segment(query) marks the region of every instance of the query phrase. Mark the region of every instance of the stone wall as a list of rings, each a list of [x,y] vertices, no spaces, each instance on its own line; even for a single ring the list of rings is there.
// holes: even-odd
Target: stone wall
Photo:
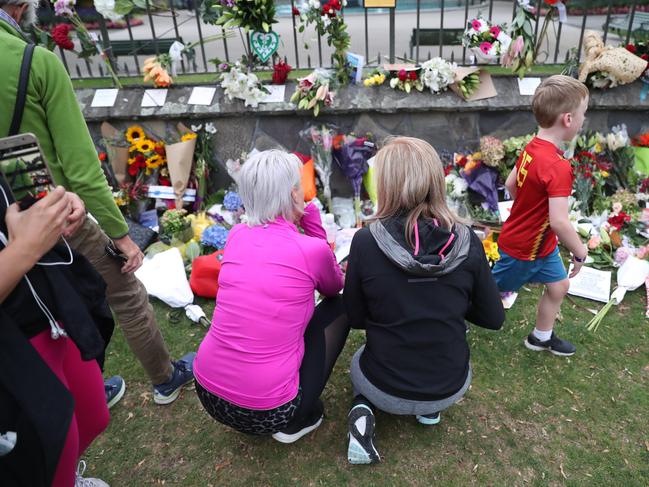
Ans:
[[[494,83],[499,94],[494,98],[473,102],[462,101],[450,91],[436,96],[429,93],[412,93],[408,95],[385,86],[377,88],[349,87],[339,92],[334,105],[315,118],[306,112],[296,112],[291,103],[262,104],[257,108],[245,108],[240,100],[228,100],[218,87],[212,106],[190,106],[186,104],[191,92],[192,87],[174,87],[169,90],[166,104],[160,108],[140,108],[143,89],[139,88],[121,90],[114,108],[90,108],[94,90],[77,90],[77,96],[92,133],[98,139],[100,122],[108,121],[120,128],[136,122],[146,124],[162,122],[193,124],[212,122],[218,131],[215,137],[215,152],[220,163],[255,148],[262,150],[278,147],[305,152],[309,150],[309,145],[300,138],[299,132],[311,124],[330,123],[337,125],[342,132],[371,133],[379,140],[389,135],[408,135],[428,140],[437,150],[476,149],[480,136],[489,134],[502,138],[530,133],[536,128],[530,107],[531,96],[520,96],[516,79],[511,77],[494,77]],[[620,123],[626,123],[631,135],[649,130],[649,100],[640,101],[641,82],[611,90],[593,92],[585,126],[591,129],[605,131]],[[341,174],[334,174],[333,183],[334,192],[348,194],[352,189]],[[222,187],[229,182],[223,169],[215,182]],[[292,95],[294,84],[286,87],[286,101]]]

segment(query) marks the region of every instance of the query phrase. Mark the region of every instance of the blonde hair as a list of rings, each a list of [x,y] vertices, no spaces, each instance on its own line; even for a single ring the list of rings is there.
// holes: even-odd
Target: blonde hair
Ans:
[[[428,142],[412,137],[396,137],[387,139],[383,148],[378,151],[375,160],[378,207],[375,218],[382,219],[393,217],[398,214],[407,213],[405,235],[407,243],[414,247],[412,239],[415,223],[419,218],[436,219],[441,227],[450,230],[459,219],[448,207],[446,201],[446,185],[443,167],[437,152]]]
[[[300,187],[302,165],[297,156],[280,150],[270,150],[256,153],[246,161],[238,172],[237,179],[238,190],[245,208],[249,226],[255,226],[271,222],[281,215],[286,221],[295,222],[303,213],[303,204],[294,200],[292,190]]]
[[[571,77],[563,75],[553,75],[542,82],[535,92],[532,103],[532,107],[535,118],[540,127],[545,128],[549,128],[553,126],[561,114],[575,112],[579,107],[583,100],[589,96],[588,88],[581,82]]]

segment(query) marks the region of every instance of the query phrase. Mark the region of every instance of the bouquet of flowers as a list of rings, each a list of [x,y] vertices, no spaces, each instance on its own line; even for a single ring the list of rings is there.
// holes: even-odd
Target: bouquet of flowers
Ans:
[[[143,128],[137,125],[128,127],[125,133],[125,139],[130,145],[128,151],[128,173],[135,181],[143,181],[144,177],[151,174],[154,170],[167,164],[165,143],[162,141],[155,141],[147,136]]]
[[[314,163],[315,170],[322,185],[323,189],[323,194],[328,211],[332,212],[333,208],[330,183],[330,179],[333,171],[332,162],[332,152],[334,136],[336,131],[332,126],[322,125],[320,127],[312,126],[302,131],[300,134],[304,139],[311,143],[311,153]]]
[[[149,58],[144,61],[143,70],[144,76],[143,80],[145,83],[151,80],[156,88],[162,88],[170,86],[173,81],[168,72],[168,70],[171,64],[171,57],[167,54],[162,54],[155,57]]]
[[[649,132],[647,133],[641,134],[633,139],[633,148],[635,155],[635,169],[646,176],[649,175]]]
[[[245,73],[242,69],[240,64],[236,63],[221,75],[220,79],[222,88],[230,100],[235,98],[243,100],[245,106],[257,107],[260,101],[264,99],[269,92],[263,86],[254,73]]]
[[[591,203],[593,197],[596,181],[595,173],[597,169],[596,164],[596,159],[593,153],[586,151],[581,151],[576,154],[572,160],[574,175],[574,194],[577,205],[582,214],[586,215],[590,213]]]
[[[301,24],[299,28],[299,32],[304,32],[305,25],[314,24],[317,32],[319,36],[327,35],[327,44],[334,48],[333,60],[336,79],[342,86],[350,82],[350,70],[346,58],[346,54],[350,46],[350,37],[347,31],[347,27],[341,14],[342,8],[347,5],[347,0],[328,0],[322,4],[320,0],[308,0],[303,8],[301,12],[297,11]]]
[[[484,164],[490,167],[497,168],[499,167],[505,156],[505,148],[503,142],[496,138],[491,136],[483,136],[480,140],[480,147],[481,159]]]
[[[278,22],[275,18],[275,5],[273,0],[203,0],[200,7],[203,19],[207,23],[222,26],[225,28],[243,28],[245,32],[251,31],[264,32],[269,32],[272,24]]]
[[[611,133],[607,134],[605,138],[604,149],[604,157],[611,161],[610,170],[610,176],[607,180],[608,185],[612,187],[616,190],[624,188],[629,188],[635,185],[637,181],[637,174],[634,168],[634,162],[635,162],[633,149],[630,145],[630,139],[628,135],[626,126],[623,124],[618,126],[613,127]]]
[[[422,80],[419,76],[419,69],[413,65],[413,67],[408,69],[402,68],[395,72],[391,72],[390,87],[393,89],[397,89],[409,93],[413,88],[421,92],[424,88],[424,84]]]
[[[180,123],[176,126],[179,134],[179,140],[166,145],[167,164],[169,172],[170,181],[176,197],[175,206],[177,209],[181,209],[183,205],[183,197],[190,180],[192,166],[198,135]]]
[[[340,168],[352,184],[354,195],[354,207],[357,227],[361,225],[361,203],[360,196],[363,177],[367,172],[369,168],[368,161],[376,152],[376,147],[374,143],[366,137],[358,137],[351,135],[341,137],[341,139],[335,146],[333,153],[334,158]]]
[[[208,123],[191,126],[191,130],[197,134],[195,156],[194,176],[196,178],[197,192],[194,209],[197,210],[202,209],[207,191],[207,183],[210,171],[216,172],[218,169],[215,164],[214,151],[212,143],[212,138],[216,133],[216,129],[212,123]]]
[[[147,203],[148,187],[142,180],[137,180],[134,182],[127,182],[121,183],[117,191],[113,191],[113,197],[116,204],[124,214],[136,220],[137,220],[142,209],[141,207]]]
[[[531,69],[535,60],[535,46],[536,44],[533,25],[536,20],[534,10],[529,4],[529,0],[518,0],[519,4],[519,8],[510,28],[509,35],[513,39],[508,48],[503,54],[501,60],[501,65],[509,68],[522,79]]]
[[[276,85],[285,85],[288,75],[293,68],[288,64],[282,60],[279,60],[279,62],[273,65],[272,83]]]
[[[501,26],[493,25],[482,17],[478,17],[469,21],[463,37],[463,45],[475,53],[477,57],[486,61],[490,61],[507,52],[512,38],[505,32]]]
[[[81,51],[77,53],[79,57],[86,59],[94,55],[98,55],[102,58],[115,86],[122,89],[122,87],[104,47],[96,34],[90,33],[76,11],[76,0],[57,0],[53,2],[55,16],[67,19],[74,26],[74,30],[81,46]],[[74,45],[69,36],[71,29],[69,26],[64,27],[65,24],[61,24],[53,28],[51,36],[55,43],[62,49],[73,50]],[[124,0],[124,3],[132,6],[131,0]]]
[[[212,253],[218,250],[222,250],[225,246],[229,232],[227,228],[220,224],[214,224],[204,229],[202,233],[200,242],[203,247],[203,253],[206,254]]]
[[[324,70],[320,69],[316,69],[311,74],[304,78],[300,78],[295,91],[290,100],[293,103],[297,103],[297,108],[304,110],[313,110],[314,117],[317,117],[323,107],[332,106],[336,91],[332,91],[330,87],[331,79],[328,73]]]
[[[375,69],[370,72],[368,77],[363,80],[363,84],[365,87],[378,86],[382,85],[386,79],[386,74],[383,70]]]
[[[171,244],[172,240],[176,240],[185,243],[192,239],[194,236],[194,232],[191,225],[191,221],[187,216],[187,211],[183,209],[169,209],[164,212],[159,221],[160,229],[159,236],[161,241],[167,244]]]
[[[457,67],[455,63],[450,63],[439,57],[435,57],[421,64],[421,78],[425,87],[427,87],[431,92],[436,94],[447,90],[448,86],[454,82],[454,71]]]
[[[498,245],[493,239],[493,233],[490,233],[489,236],[482,241],[484,252],[490,267],[491,267],[500,259],[500,255],[498,249]]]

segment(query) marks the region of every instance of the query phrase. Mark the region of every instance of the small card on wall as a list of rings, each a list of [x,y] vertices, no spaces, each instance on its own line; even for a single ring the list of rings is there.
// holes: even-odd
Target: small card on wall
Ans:
[[[141,105],[143,107],[161,107],[165,104],[166,98],[168,91],[167,89],[146,89],[144,92]]]
[[[285,100],[285,91],[286,85],[264,85],[264,88],[268,90],[269,92],[264,99],[261,100],[262,103],[283,103]]]
[[[519,91],[521,96],[533,96],[537,88],[541,82],[541,78],[537,77],[527,77],[522,79],[518,79]]]
[[[216,87],[194,87],[188,101],[188,105],[211,105],[216,91]]]
[[[97,89],[94,94],[93,99],[91,103],[91,107],[113,107],[116,101],[116,98],[118,94],[119,89]]]

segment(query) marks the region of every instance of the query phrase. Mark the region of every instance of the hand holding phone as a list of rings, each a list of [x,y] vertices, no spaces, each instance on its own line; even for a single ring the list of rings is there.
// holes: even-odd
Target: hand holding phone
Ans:
[[[8,232],[9,245],[15,245],[26,253],[36,261],[57,243],[67,226],[67,219],[71,212],[71,204],[63,187],[58,187],[26,210],[20,210],[19,205],[15,203],[9,206],[6,211],[5,220]]]

